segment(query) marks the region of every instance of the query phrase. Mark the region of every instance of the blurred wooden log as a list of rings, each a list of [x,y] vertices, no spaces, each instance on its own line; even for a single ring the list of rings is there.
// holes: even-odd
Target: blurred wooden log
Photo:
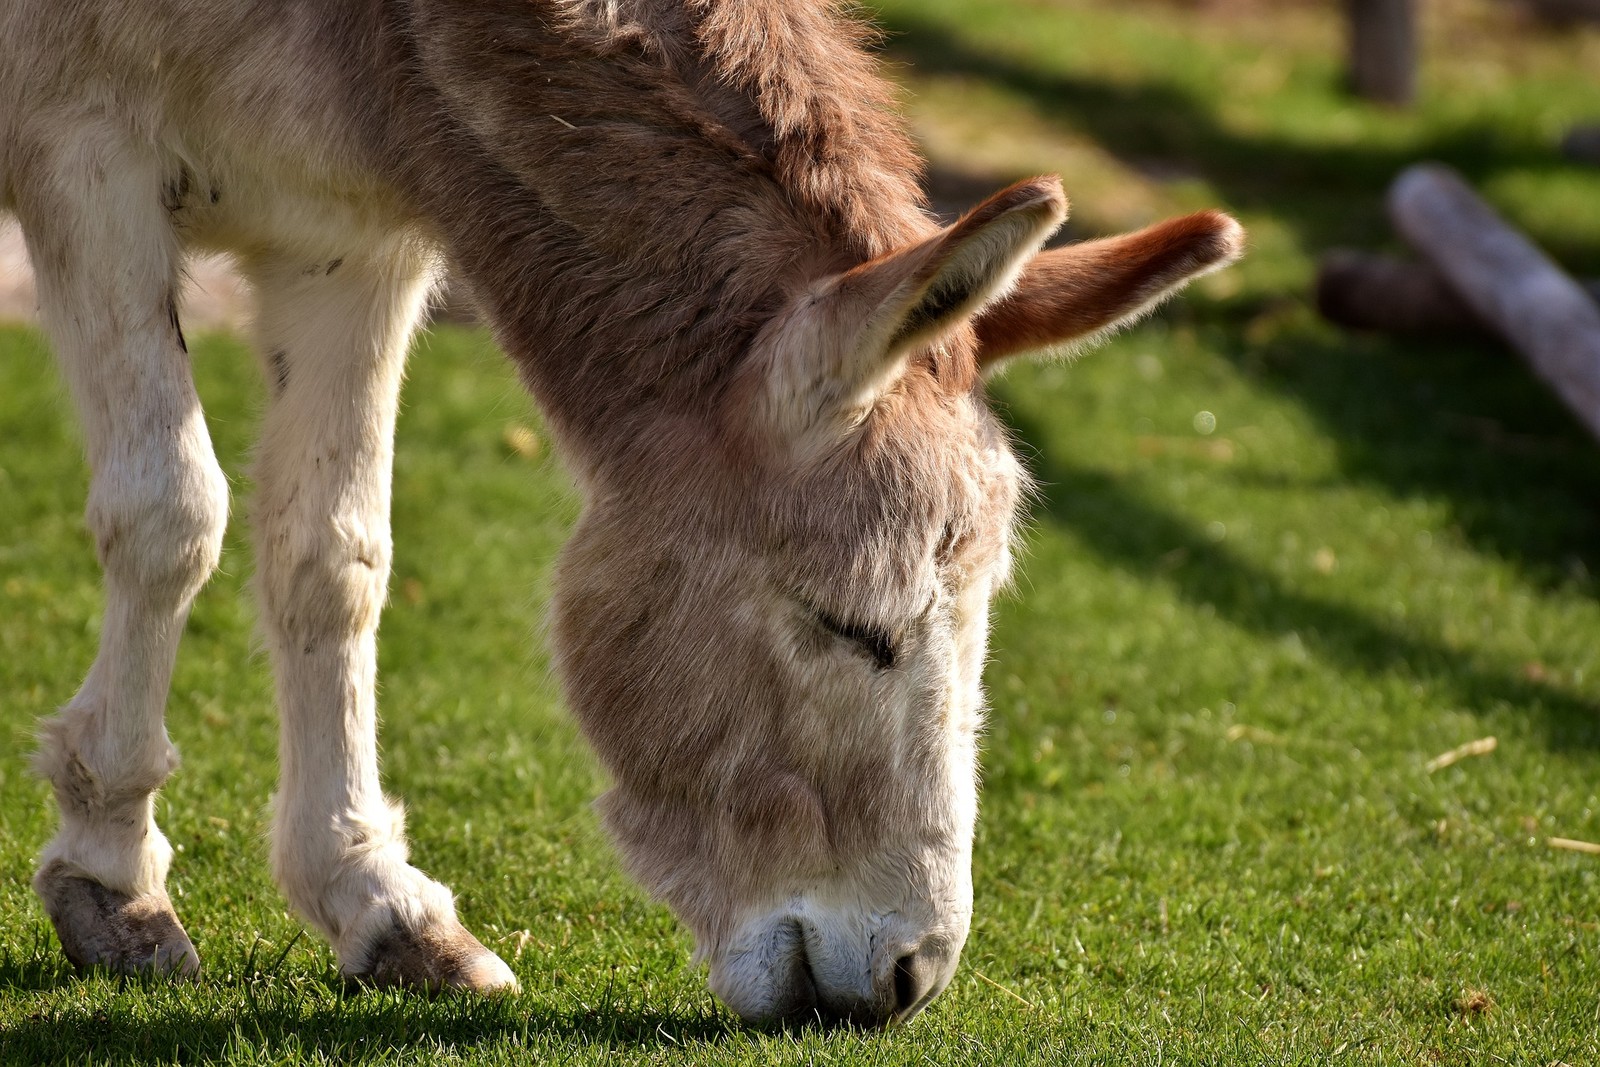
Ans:
[[[1494,332],[1493,327],[1481,320],[1455,293],[1441,274],[1429,264],[1349,249],[1334,249],[1325,254],[1320,263],[1316,283],[1316,299],[1319,312],[1330,321],[1348,328],[1392,333],[1421,334]],[[1579,286],[1600,305],[1600,279],[1579,280]]]
[[[1483,326],[1438,273],[1426,265],[1345,249],[1336,249],[1326,254],[1320,263],[1316,284],[1316,302],[1321,315],[1333,322],[1351,328],[1401,333],[1467,332]]]
[[[1564,156],[1573,161],[1600,166],[1600,125],[1585,125],[1575,127],[1567,133],[1561,144],[1561,150]]]
[[[1355,93],[1364,98],[1394,105],[1409,105],[1415,97],[1416,73],[1416,21],[1415,0],[1346,0],[1348,32],[1350,86]]]
[[[1566,26],[1581,22],[1600,22],[1600,0],[1525,0],[1537,17],[1553,25]]]
[[[1443,275],[1456,294],[1515,348],[1596,436],[1600,436],[1600,307],[1528,239],[1505,222],[1452,169],[1438,164],[1419,164],[1405,170],[1389,189],[1388,212],[1399,233]]]

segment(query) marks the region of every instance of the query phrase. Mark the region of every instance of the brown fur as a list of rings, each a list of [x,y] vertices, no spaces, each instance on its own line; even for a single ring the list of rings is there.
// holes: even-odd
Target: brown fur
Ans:
[[[890,616],[909,569],[938,549],[943,567],[975,570],[995,559],[1013,513],[1017,487],[989,473],[1004,440],[973,387],[979,340],[964,326],[925,348],[853,442],[819,466],[794,468],[787,454],[762,448],[737,410],[723,404],[762,325],[814,279],[933,236],[916,181],[921,167],[890,104],[895,95],[858,49],[859,33],[823,3],[562,4],[564,19],[529,20],[526,3],[492,0],[467,6],[418,3],[418,40],[390,141],[440,143],[445,151],[395,160],[560,432],[590,491],[590,505],[560,565],[554,637],[571,703],[618,784],[604,808],[635,873],[687,914],[727,916],[753,876],[843,862],[905,819],[901,807],[917,790],[879,774],[877,739],[840,734],[820,751],[807,731],[788,737],[786,701],[794,683],[760,633],[735,615],[746,589],[770,570],[810,601],[842,616]],[[997,355],[1105,326],[1226,252],[1214,235],[1232,222],[1215,215],[1050,255],[1038,281],[979,323]],[[755,840],[781,842],[788,854],[750,853]]]
[[[529,19],[527,3],[508,0],[454,6],[421,0],[398,69],[416,72],[393,89],[403,103],[378,138],[424,211],[436,219],[465,276],[571,447],[587,460],[616,451],[617,423],[666,406],[704,408],[764,322],[805,283],[932,232],[918,194],[916,159],[899,120],[883,107],[893,95],[851,43],[852,33],[831,33],[827,3],[622,4],[631,18],[599,19],[607,4],[552,4],[565,18]],[[419,156],[394,146],[438,142],[445,151]]]

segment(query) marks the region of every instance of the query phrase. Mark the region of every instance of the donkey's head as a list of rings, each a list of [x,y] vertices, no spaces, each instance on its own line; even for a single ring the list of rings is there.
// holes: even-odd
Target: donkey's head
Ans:
[[[820,1013],[874,1023],[910,1017],[949,983],[969,928],[976,772],[989,601],[1008,576],[1010,538],[1024,477],[983,397],[980,373],[1011,353],[1095,334],[1140,313],[1186,280],[1237,256],[1242,232],[1227,216],[1202,213],[1122,237],[1035,254],[1067,212],[1058,182],[1039,178],[999,193],[953,226],[842,273],[805,282],[736,364],[709,415],[657,418],[634,431],[632,477],[608,477],[595,490],[561,563],[553,634],[572,704],[616,781],[601,810],[631,870],[693,929],[715,993],[747,1020]]]

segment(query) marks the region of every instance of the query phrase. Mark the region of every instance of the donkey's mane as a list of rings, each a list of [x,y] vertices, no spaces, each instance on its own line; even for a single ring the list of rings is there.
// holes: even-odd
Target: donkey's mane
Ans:
[[[501,337],[552,414],[587,420],[641,416],[667,393],[704,402],[710,389],[773,311],[801,285],[932,233],[920,188],[921,162],[893,105],[896,93],[861,46],[867,31],[828,0],[558,0],[545,6],[489,0],[467,6],[415,0],[414,14],[432,48],[419,46],[422,82],[436,85],[432,138],[446,147],[429,160],[451,161],[418,178],[417,187],[454,247],[475,249],[480,261],[460,264],[501,328]],[[541,373],[540,361],[560,360],[560,376]]]
[[[562,0],[564,28],[602,56],[633,48],[658,58],[680,83],[675,87],[706,122],[732,131],[771,166],[771,176],[798,204],[826,220],[839,246],[865,259],[925,235],[929,229],[920,182],[923,166],[898,111],[898,94],[868,52],[871,28],[838,0]]]
[[[865,50],[868,34],[865,23],[841,15],[831,0],[773,3],[760,0],[699,0],[698,40],[720,79],[745,91],[769,129],[775,177],[792,196],[833,223],[842,245],[862,257],[872,257],[926,235],[929,229],[920,182],[923,166],[897,109],[897,93]]]

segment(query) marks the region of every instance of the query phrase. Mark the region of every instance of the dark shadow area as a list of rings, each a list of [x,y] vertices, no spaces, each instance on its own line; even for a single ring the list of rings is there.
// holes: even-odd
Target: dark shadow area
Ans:
[[[1339,667],[1375,676],[1396,675],[1415,680],[1445,695],[1457,707],[1483,714],[1502,702],[1542,717],[1549,746],[1554,749],[1600,749],[1600,703],[1490,664],[1415,632],[1395,628],[1344,605],[1325,601],[1288,586],[1282,579],[1244,559],[1182,517],[1139,497],[1106,473],[1073,467],[1047,448],[1030,463],[1042,486],[1035,514],[1071,529],[1086,546],[1103,560],[1142,577],[1160,575],[1186,602],[1211,605],[1220,617],[1248,631],[1269,636],[1297,633],[1311,654]],[[1012,427],[1024,441],[1048,441],[1048,429],[1011,413]]]
[[[0,961],[0,992],[37,992],[57,988],[73,979],[74,973],[51,936],[49,943],[38,941],[33,952],[27,958],[18,958],[8,953]],[[10,1062],[0,1059],[0,1063]]]
[[[1340,244],[1383,244],[1392,241],[1383,214],[1383,192],[1401,169],[1424,158],[1448,162],[1475,183],[1498,172],[1524,166],[1561,166],[1559,153],[1536,129],[1512,129],[1489,119],[1466,122],[1423,139],[1390,144],[1357,143],[1328,146],[1270,136],[1243,136],[1222,126],[1210,104],[1173,85],[1154,83],[1117,84],[1035,69],[1018,60],[979,50],[937,21],[885,14],[889,50],[922,75],[956,75],[988,81],[1027,98],[1041,117],[1066,122],[1091,137],[1133,170],[1156,174],[1198,173],[1217,188],[1231,210],[1272,214],[1293,229],[1306,249],[1317,250]],[[1600,248],[1551,248],[1572,270],[1600,273]]]
[[[680,1016],[631,1005],[593,1009],[580,1006],[566,1010],[520,998],[503,1002],[468,995],[428,999],[402,992],[346,993],[334,984],[290,978],[256,991],[257,983],[241,983],[247,999],[238,1011],[203,1007],[189,1010],[143,1000],[114,1001],[107,1010],[42,1008],[22,1022],[0,1032],[0,1064],[26,1064],[60,1062],[225,1062],[240,1051],[241,1043],[271,1050],[315,1051],[337,1062],[408,1052],[469,1051],[482,1045],[525,1047],[535,1056],[542,1039],[556,1039],[579,1047],[611,1050],[673,1048],[687,1043],[716,1043],[740,1034],[737,1025],[711,1014]]]
[[[202,978],[197,986],[149,975],[96,975],[88,980],[114,983],[116,995],[108,1004],[96,990],[97,1008],[73,1000],[49,999],[21,1023],[0,1030],[0,1065],[64,1062],[215,1062],[228,1060],[243,1043],[271,1050],[313,1051],[339,1062],[391,1053],[461,1051],[488,1045],[526,1048],[535,1056],[542,1041],[554,1040],[587,1050],[673,1049],[688,1044],[713,1045],[754,1032],[877,1032],[815,1015],[752,1029],[719,1010],[678,1013],[651,1009],[638,989],[608,985],[593,1006],[575,992],[565,997],[570,1006],[536,1002],[531,995],[503,999],[464,994],[429,995],[413,991],[368,989],[328,976],[276,973],[281,956],[264,970],[246,962],[243,978]],[[82,981],[52,947],[23,958],[0,959],[0,992],[32,994],[67,991]],[[208,1003],[189,1008],[185,991],[206,990]],[[225,990],[226,1003],[218,1004],[216,990]],[[127,991],[139,991],[140,997],[122,998]]]
[[[1442,501],[1461,536],[1477,551],[1514,563],[1529,582],[1546,590],[1570,583],[1591,591],[1600,569],[1600,447],[1515,355],[1489,342],[1396,343],[1301,329],[1254,347],[1220,337],[1210,347],[1233,362],[1240,373],[1294,399],[1336,445],[1342,479],[1378,483],[1394,495]]]

